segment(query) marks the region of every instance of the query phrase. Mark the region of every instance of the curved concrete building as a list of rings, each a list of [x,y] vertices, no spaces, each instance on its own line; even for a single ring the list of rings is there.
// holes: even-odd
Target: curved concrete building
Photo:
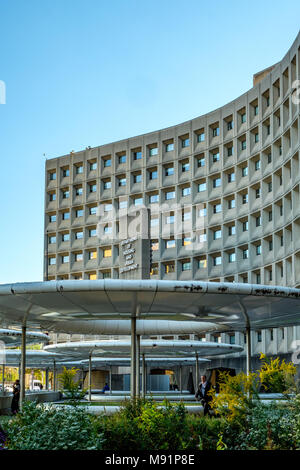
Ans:
[[[120,211],[145,207],[149,212],[151,249],[149,275],[145,261],[141,277],[172,280],[203,280],[278,285],[300,288],[300,167],[299,159],[300,137],[299,103],[300,99],[300,33],[294,43],[280,62],[253,76],[254,86],[246,93],[216,110],[178,125],[124,140],[47,160],[46,165],[44,280],[75,279],[121,278],[124,272],[123,249],[118,237],[121,221]],[[253,332],[253,353],[289,354],[292,342],[300,339],[299,327],[290,327],[278,330]],[[216,340],[244,344],[243,333],[224,334]],[[216,336],[208,334],[206,339],[211,340]]]

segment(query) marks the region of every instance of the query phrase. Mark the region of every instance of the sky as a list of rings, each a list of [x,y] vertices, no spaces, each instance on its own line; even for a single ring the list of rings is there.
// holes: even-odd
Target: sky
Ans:
[[[6,84],[6,104],[0,104],[0,195],[1,207],[0,230],[0,283],[35,281],[43,279],[44,168],[45,159],[123,139],[177,124],[201,115],[225,104],[251,88],[253,74],[281,60],[292,44],[299,31],[300,5],[299,0],[216,0],[212,1],[192,0],[0,0],[0,80]]]

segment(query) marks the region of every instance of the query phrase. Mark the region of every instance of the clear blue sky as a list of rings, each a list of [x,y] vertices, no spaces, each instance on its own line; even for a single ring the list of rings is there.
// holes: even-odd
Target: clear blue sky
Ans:
[[[252,74],[280,60],[292,44],[299,30],[300,0],[217,0],[213,1],[191,0],[0,0],[0,80],[5,81],[7,89],[7,103],[0,106],[0,139],[1,177],[0,283],[42,279],[44,185],[44,153],[48,159],[90,146],[95,146],[176,124],[213,110],[248,90],[252,85]]]

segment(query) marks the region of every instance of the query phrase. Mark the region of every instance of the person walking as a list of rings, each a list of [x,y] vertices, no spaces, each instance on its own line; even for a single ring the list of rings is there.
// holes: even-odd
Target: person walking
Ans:
[[[13,415],[17,414],[19,410],[20,389],[20,381],[17,379],[13,385],[13,396],[11,406],[11,410]]]
[[[209,402],[213,399],[212,398],[208,393],[209,392],[211,388],[211,384],[207,379],[206,375],[202,375],[201,378],[201,382],[200,382],[197,390],[195,396],[196,400],[200,401],[203,407],[204,412],[204,416],[205,416],[210,413],[209,412],[210,408]]]

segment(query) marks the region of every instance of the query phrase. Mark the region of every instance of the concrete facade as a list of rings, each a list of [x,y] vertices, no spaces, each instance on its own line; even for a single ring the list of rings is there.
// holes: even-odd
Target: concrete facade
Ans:
[[[44,280],[75,279],[120,278],[121,249],[118,237],[120,218],[118,210],[143,207],[150,209],[151,266],[149,274],[151,279],[225,281],[300,287],[300,166],[299,159],[300,137],[299,101],[300,59],[300,33],[291,48],[280,62],[254,76],[255,86],[246,93],[219,109],[173,127],[47,160],[45,176],[45,229]],[[268,354],[285,354],[291,352],[293,343],[300,339],[299,326],[252,332],[252,351],[255,356],[262,351]],[[232,332],[220,335],[208,334],[195,339],[228,342],[244,345],[244,334]],[[111,237],[97,237],[100,222],[104,235],[111,233]],[[118,214],[112,222],[109,218],[109,213],[114,211]],[[177,224],[181,229],[175,233],[173,226]]]

